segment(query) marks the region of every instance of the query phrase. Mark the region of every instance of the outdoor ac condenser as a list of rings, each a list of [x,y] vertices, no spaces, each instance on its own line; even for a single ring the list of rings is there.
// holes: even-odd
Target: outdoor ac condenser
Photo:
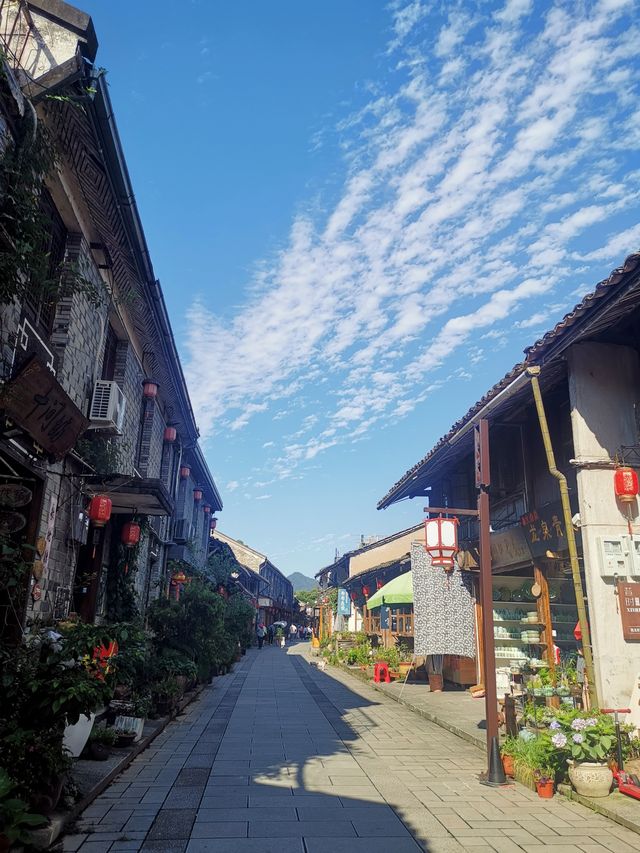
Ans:
[[[120,434],[122,431],[126,406],[126,399],[123,392],[115,381],[98,380],[95,385],[89,414],[90,428],[93,429],[109,431]]]

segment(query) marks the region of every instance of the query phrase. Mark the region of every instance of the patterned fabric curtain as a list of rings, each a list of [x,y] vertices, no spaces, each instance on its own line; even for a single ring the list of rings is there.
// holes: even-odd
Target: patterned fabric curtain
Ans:
[[[457,563],[453,571],[447,572],[441,567],[432,567],[430,555],[426,552],[422,543],[412,543],[411,555],[414,607],[414,653],[419,656],[448,654],[474,658],[476,653],[475,636],[475,615],[471,573],[460,570]]]

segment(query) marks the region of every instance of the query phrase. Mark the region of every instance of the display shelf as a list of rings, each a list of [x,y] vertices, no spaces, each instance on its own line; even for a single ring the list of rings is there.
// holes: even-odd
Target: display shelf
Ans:
[[[544,623],[539,621],[528,621],[524,622],[520,619],[494,619],[493,623],[498,625],[503,624],[508,624],[531,625],[544,625]]]
[[[547,643],[543,642],[531,641],[525,641],[520,639],[505,637],[494,637],[494,641],[508,642],[511,645],[539,646],[545,646],[546,648]]]
[[[502,605],[508,605],[521,606],[526,605],[530,606],[534,608],[536,607],[536,601],[527,601],[523,600],[519,601],[493,600],[493,605],[499,604]]]

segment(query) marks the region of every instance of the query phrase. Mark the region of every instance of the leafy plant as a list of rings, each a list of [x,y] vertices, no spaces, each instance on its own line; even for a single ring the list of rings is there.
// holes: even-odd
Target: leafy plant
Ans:
[[[101,744],[105,746],[113,746],[117,739],[117,733],[113,728],[103,727],[94,727],[89,737],[89,742],[92,743]]]
[[[556,750],[577,762],[606,762],[613,754],[616,742],[616,738],[614,722],[611,716],[597,712],[592,713],[574,710],[558,712],[556,719],[550,726],[554,733],[551,738]]]
[[[11,779],[5,769],[0,766],[0,835],[4,835],[10,843],[29,843],[28,830],[36,828],[47,822],[43,815],[31,813],[27,804],[21,798],[10,796],[17,786]]]

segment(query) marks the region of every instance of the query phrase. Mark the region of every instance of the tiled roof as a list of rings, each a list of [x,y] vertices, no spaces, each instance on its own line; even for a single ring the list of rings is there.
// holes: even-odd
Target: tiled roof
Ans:
[[[446,435],[441,438],[426,456],[404,474],[378,503],[377,508],[382,510],[398,499],[397,492],[409,482],[423,466],[433,459],[444,446],[448,445],[460,430],[491,401],[511,384],[527,367],[548,361],[584,334],[596,331],[620,318],[622,314],[632,306],[637,306],[640,277],[640,252],[628,256],[623,265],[617,268],[577,305],[551,330],[531,346],[525,349],[525,360],[517,364],[476,403],[469,410],[462,418],[455,422]]]

